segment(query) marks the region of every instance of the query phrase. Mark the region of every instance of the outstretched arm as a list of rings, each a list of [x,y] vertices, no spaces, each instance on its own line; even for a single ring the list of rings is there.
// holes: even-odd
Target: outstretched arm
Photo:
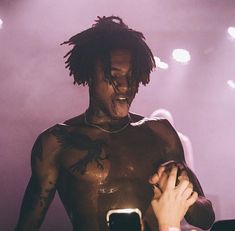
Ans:
[[[34,231],[39,230],[45,216],[47,210],[54,196],[56,189],[56,183],[58,175],[58,163],[56,158],[58,151],[56,139],[52,137],[52,135],[45,134],[38,137],[36,141],[32,150],[31,159],[32,174],[26,190],[21,208],[20,215],[15,231]]]

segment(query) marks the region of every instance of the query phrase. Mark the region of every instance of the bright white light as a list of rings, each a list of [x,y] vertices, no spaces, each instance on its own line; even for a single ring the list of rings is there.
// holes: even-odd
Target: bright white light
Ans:
[[[160,60],[160,58],[156,56],[154,56],[155,62],[157,67],[159,67],[161,69],[168,69],[168,64]]]
[[[227,82],[228,86],[234,89],[235,89],[235,81],[231,80],[228,80]]]
[[[3,22],[1,18],[0,21],[0,30],[2,28]]]
[[[154,61],[155,59],[156,64],[160,62],[160,58],[156,56],[154,56]]]
[[[118,209],[110,210],[108,211],[106,216],[106,220],[109,221],[110,215],[116,213],[126,213],[124,214],[136,213],[140,216],[138,217],[142,217],[141,211],[137,208],[127,208],[125,209]]]
[[[235,38],[235,27],[229,27],[227,30],[228,34],[233,38]]]
[[[190,53],[187,50],[183,49],[174,49],[172,53],[172,57],[178,62],[185,63],[189,62],[191,59]]]
[[[164,62],[161,61],[158,65],[159,68],[164,69],[168,69],[168,64]]]

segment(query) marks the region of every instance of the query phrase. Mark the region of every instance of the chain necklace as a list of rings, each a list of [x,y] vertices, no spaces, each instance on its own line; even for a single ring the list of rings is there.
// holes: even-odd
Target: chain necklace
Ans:
[[[110,130],[105,129],[102,127],[98,125],[88,122],[87,117],[87,110],[84,114],[84,120],[85,124],[90,126],[93,127],[97,128],[102,131],[108,133],[118,133],[124,130],[130,123],[131,119],[129,113],[128,116],[128,121],[124,126],[119,129],[110,131]]]

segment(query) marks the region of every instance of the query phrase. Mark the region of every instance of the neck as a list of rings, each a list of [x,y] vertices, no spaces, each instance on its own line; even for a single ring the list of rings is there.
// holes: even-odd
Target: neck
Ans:
[[[129,114],[127,116],[119,118],[113,118],[102,111],[100,110],[95,110],[89,107],[85,113],[85,121],[88,125],[93,126],[97,126],[106,130],[110,131],[114,131],[119,129],[129,124],[131,120]]]

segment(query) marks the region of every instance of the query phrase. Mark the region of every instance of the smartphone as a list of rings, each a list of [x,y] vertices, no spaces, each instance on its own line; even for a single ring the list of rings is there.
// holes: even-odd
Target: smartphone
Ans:
[[[141,231],[141,220],[142,218],[141,211],[137,208],[133,209],[120,209],[110,210],[107,212],[106,219],[109,227],[109,231]]]

